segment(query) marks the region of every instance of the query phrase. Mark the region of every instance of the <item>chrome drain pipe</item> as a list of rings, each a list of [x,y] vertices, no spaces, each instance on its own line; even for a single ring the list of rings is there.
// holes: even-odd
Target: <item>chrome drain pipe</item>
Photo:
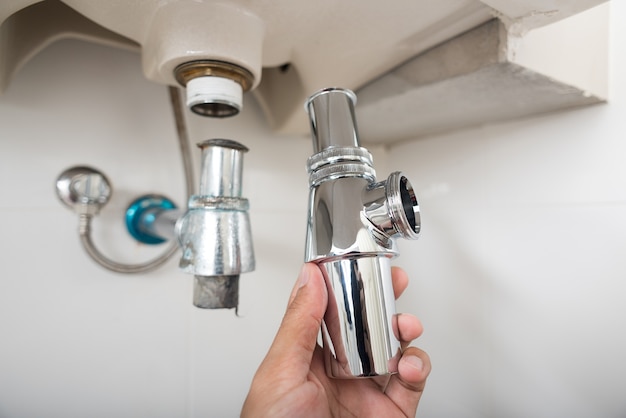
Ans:
[[[177,222],[176,227],[182,254],[179,266],[185,272],[195,275],[193,302],[195,306],[202,308],[237,308],[239,289],[239,275],[254,270],[255,262],[248,210],[249,206],[248,200],[242,197],[242,184],[243,154],[248,151],[246,147],[235,141],[223,139],[212,139],[199,144],[202,151],[202,170],[199,194],[190,198],[187,213]]]
[[[186,212],[179,211],[166,197],[155,195],[146,195],[134,201],[127,210],[126,226],[133,237],[142,243],[155,244],[171,239],[177,239],[182,252],[179,266],[184,273],[194,274],[194,287],[193,304],[200,308],[216,309],[221,308],[238,308],[239,274],[254,271],[255,262],[248,210],[249,202],[242,195],[243,154],[249,149],[235,141],[224,139],[211,139],[198,144],[202,151],[202,161],[199,193],[190,197]]]
[[[395,373],[401,353],[395,310],[395,303],[391,277],[391,259],[398,255],[395,242],[396,237],[417,239],[420,229],[419,208],[412,185],[402,173],[394,172],[385,181],[377,182],[371,154],[360,145],[354,112],[355,95],[351,90],[332,88],[319,91],[308,99],[305,106],[310,118],[314,154],[309,158],[307,164],[310,188],[305,261],[318,263],[324,275],[328,289],[329,301],[322,328],[322,333],[327,375],[338,378],[373,377]]]

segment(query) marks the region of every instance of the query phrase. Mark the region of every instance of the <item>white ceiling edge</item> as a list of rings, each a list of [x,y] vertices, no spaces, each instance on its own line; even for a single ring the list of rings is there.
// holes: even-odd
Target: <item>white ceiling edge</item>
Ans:
[[[363,142],[373,144],[389,144],[483,124],[510,120],[599,103],[606,100],[608,93],[608,37],[609,2],[559,21],[522,33],[497,19],[451,40],[416,57],[357,91],[358,99],[356,113]]]
[[[496,16],[512,31],[522,34],[530,30],[564,19],[592,8],[609,0],[482,0],[480,1],[494,10]]]
[[[609,52],[608,48],[610,3],[608,2],[556,22],[530,31],[521,37],[511,33],[507,50],[507,56],[509,60],[531,70],[564,83],[578,88],[590,95],[594,95],[603,98],[608,98],[608,72]]]

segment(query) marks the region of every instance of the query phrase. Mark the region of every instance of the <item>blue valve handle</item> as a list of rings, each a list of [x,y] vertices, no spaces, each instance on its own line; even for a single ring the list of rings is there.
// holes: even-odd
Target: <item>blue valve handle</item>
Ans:
[[[150,233],[151,226],[155,221],[157,215],[161,212],[176,209],[176,205],[170,200],[163,196],[154,194],[150,194],[139,197],[130,204],[126,211],[125,219],[127,229],[131,236],[138,241],[145,244],[154,245],[160,244],[168,241],[161,237]]]

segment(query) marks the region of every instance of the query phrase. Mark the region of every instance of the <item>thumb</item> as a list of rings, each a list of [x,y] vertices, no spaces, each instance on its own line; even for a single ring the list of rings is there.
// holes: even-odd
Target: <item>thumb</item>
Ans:
[[[317,344],[317,338],[327,304],[327,290],[323,276],[318,266],[312,263],[305,263],[300,273],[283,320],[272,345],[262,365],[274,371],[283,370],[293,378],[299,379],[306,378],[309,370],[314,350]]]

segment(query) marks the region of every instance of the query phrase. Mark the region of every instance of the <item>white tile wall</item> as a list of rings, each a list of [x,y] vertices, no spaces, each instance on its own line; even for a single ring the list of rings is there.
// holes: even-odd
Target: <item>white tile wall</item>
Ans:
[[[516,122],[473,129],[398,145],[391,150],[388,165],[403,169],[411,178],[421,198],[423,229],[421,241],[401,244],[402,253],[415,253],[415,261],[399,260],[411,274],[412,284],[399,303],[400,310],[417,312],[425,324],[425,334],[420,342],[432,356],[434,368],[418,417],[578,417],[626,417],[623,378],[626,368],[622,353],[626,352],[626,307],[626,135],[626,31],[619,21],[626,13],[626,3],[612,1],[611,56],[611,104]]]
[[[123,227],[123,211],[130,200],[144,193],[161,192],[184,204],[181,169],[166,89],[143,79],[138,55],[75,41],[63,41],[42,52],[22,70],[0,100],[0,213],[3,237],[0,252],[0,417],[161,417],[237,416],[253,375],[273,337],[302,259],[308,182],[304,167],[311,146],[306,138],[277,138],[264,124],[253,101],[246,102],[246,111],[235,120],[217,121],[191,116],[189,130],[193,143],[212,137],[227,137],[241,141],[253,149],[245,158],[244,194],[251,200],[253,230],[258,261],[256,272],[241,276],[241,312],[201,311],[191,306],[191,277],[178,272],[175,259],[154,273],[123,277],[103,270],[86,257],[77,239],[77,218],[57,200],[53,186],[58,173],[74,164],[87,164],[102,169],[114,183],[113,199],[94,223],[94,240],[106,255],[124,262],[142,262],[163,250],[135,244]],[[199,151],[193,146],[193,151],[199,163]]]
[[[175,260],[154,273],[126,277],[104,271],[87,258],[78,244],[76,218],[55,199],[54,180],[63,169],[75,164],[90,164],[105,171],[116,187],[112,201],[96,221],[95,240],[105,253],[124,262],[143,261],[160,251],[133,243],[123,228],[122,213],[129,200],[146,192],[161,192],[182,203],[182,177],[166,90],[143,79],[138,55],[68,40],[46,49],[21,70],[0,102],[0,417],[236,417],[251,379],[276,330],[303,254],[307,185],[304,163],[310,152],[309,138],[274,135],[250,99],[240,117],[214,122],[191,115],[188,119],[192,142],[214,137],[233,138],[251,147],[245,161],[244,194],[250,199],[257,263],[257,271],[242,276],[240,318],[232,312],[200,311],[191,306],[191,278],[177,271]],[[623,417],[626,413],[623,388],[626,316],[622,301],[626,292],[626,117],[626,30],[616,23],[626,12],[626,5],[613,1],[611,104],[413,141],[388,150],[374,149],[379,176],[402,169],[416,187],[423,213],[423,236],[418,242],[402,242],[398,264],[408,269],[413,280],[398,309],[420,315],[427,330],[420,343],[432,355],[434,370],[417,416],[454,418],[495,417]]]

